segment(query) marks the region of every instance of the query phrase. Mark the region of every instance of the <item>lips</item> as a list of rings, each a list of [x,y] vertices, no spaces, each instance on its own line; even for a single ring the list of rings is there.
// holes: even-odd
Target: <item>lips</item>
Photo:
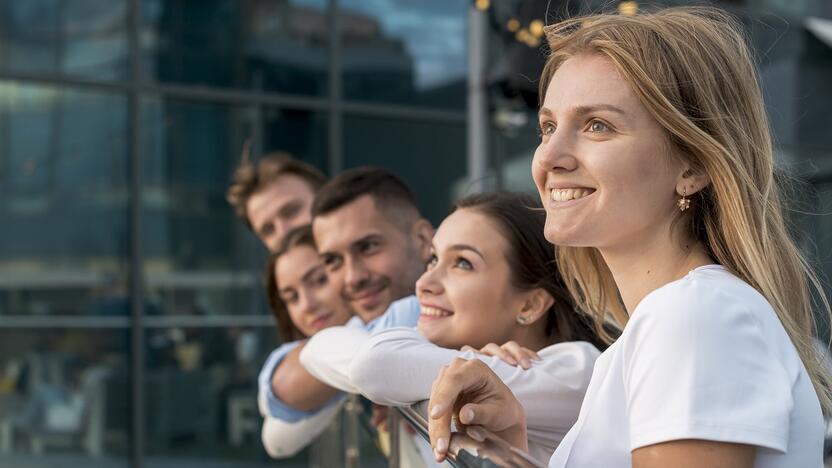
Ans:
[[[351,292],[346,295],[346,299],[351,302],[357,302],[362,303],[367,302],[371,302],[377,298],[388,286],[388,282],[384,281],[371,285],[365,286],[354,292]]]
[[[329,312],[318,316],[309,325],[313,330],[317,331],[325,327],[329,322],[333,314],[333,313]]]

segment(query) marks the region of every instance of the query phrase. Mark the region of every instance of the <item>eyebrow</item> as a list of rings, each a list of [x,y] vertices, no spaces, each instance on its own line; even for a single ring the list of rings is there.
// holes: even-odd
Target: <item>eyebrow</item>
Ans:
[[[476,254],[485,262],[484,256],[479,250],[472,246],[465,244],[455,244],[448,247],[448,250],[463,251],[470,251]]]
[[[370,233],[354,241],[350,244],[352,248],[356,247],[362,243],[372,240],[378,239],[379,240],[383,240],[383,236],[379,233]]]
[[[596,104],[594,105],[577,106],[572,109],[574,113],[581,115],[598,111],[608,111],[617,113],[626,116],[627,114],[621,109],[615,106],[607,104]],[[552,117],[554,113],[549,109],[544,107],[539,110],[538,115]]]
[[[296,198],[290,200],[278,208],[277,213],[280,216],[284,216],[291,211],[301,206],[303,202],[300,198]]]
[[[322,266],[320,265],[316,265],[312,267],[302,276],[302,281],[304,282],[308,281],[310,277],[314,275],[318,270],[322,268]]]

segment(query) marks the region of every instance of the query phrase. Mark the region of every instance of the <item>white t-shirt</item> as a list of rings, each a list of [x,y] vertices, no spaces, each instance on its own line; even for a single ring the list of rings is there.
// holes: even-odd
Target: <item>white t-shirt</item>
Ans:
[[[709,265],[692,270],[687,276],[662,287],[647,295],[634,311],[620,338],[598,359],[577,422],[565,437],[550,460],[550,467],[597,467],[614,468],[631,467],[631,450],[658,443],[683,439],[693,439],[750,444],[758,447],[754,468],[773,468],[822,467],[824,423],[819,402],[807,373],[793,345],[771,306],[760,293],[719,265]]]

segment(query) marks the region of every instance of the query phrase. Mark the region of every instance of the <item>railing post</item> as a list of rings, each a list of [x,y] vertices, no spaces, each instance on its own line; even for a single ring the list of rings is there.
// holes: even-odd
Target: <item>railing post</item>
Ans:
[[[388,468],[399,468],[400,464],[400,457],[401,439],[400,441],[401,418],[399,412],[394,408],[389,408],[387,414],[387,424],[390,435],[390,452],[388,462]]]

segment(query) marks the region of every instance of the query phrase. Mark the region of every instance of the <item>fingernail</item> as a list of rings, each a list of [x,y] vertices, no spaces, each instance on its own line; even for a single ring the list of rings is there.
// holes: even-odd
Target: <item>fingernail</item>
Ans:
[[[533,358],[533,360],[538,361],[542,361],[542,359],[539,355],[535,355]]]
[[[432,407],[430,413],[430,417],[434,418],[438,417],[441,413],[443,408],[442,409],[442,405],[438,404]]]
[[[531,365],[529,361],[530,360],[524,359],[522,361],[522,365],[524,369],[529,369]]]
[[[469,436],[473,439],[479,442],[484,442],[485,440],[485,436],[482,431],[475,427],[469,427],[466,431]]]
[[[442,460],[442,456],[438,450],[434,448],[434,452],[435,458],[437,462],[441,462]]]
[[[474,413],[472,409],[468,408],[464,408],[460,413],[460,421],[464,424],[468,424],[473,421],[474,417]]]
[[[439,437],[441,438],[437,439],[435,452],[443,453],[447,451],[448,445],[447,439],[443,438],[445,437]]]
[[[508,363],[515,366],[518,364],[516,360],[513,358],[508,358]]]

